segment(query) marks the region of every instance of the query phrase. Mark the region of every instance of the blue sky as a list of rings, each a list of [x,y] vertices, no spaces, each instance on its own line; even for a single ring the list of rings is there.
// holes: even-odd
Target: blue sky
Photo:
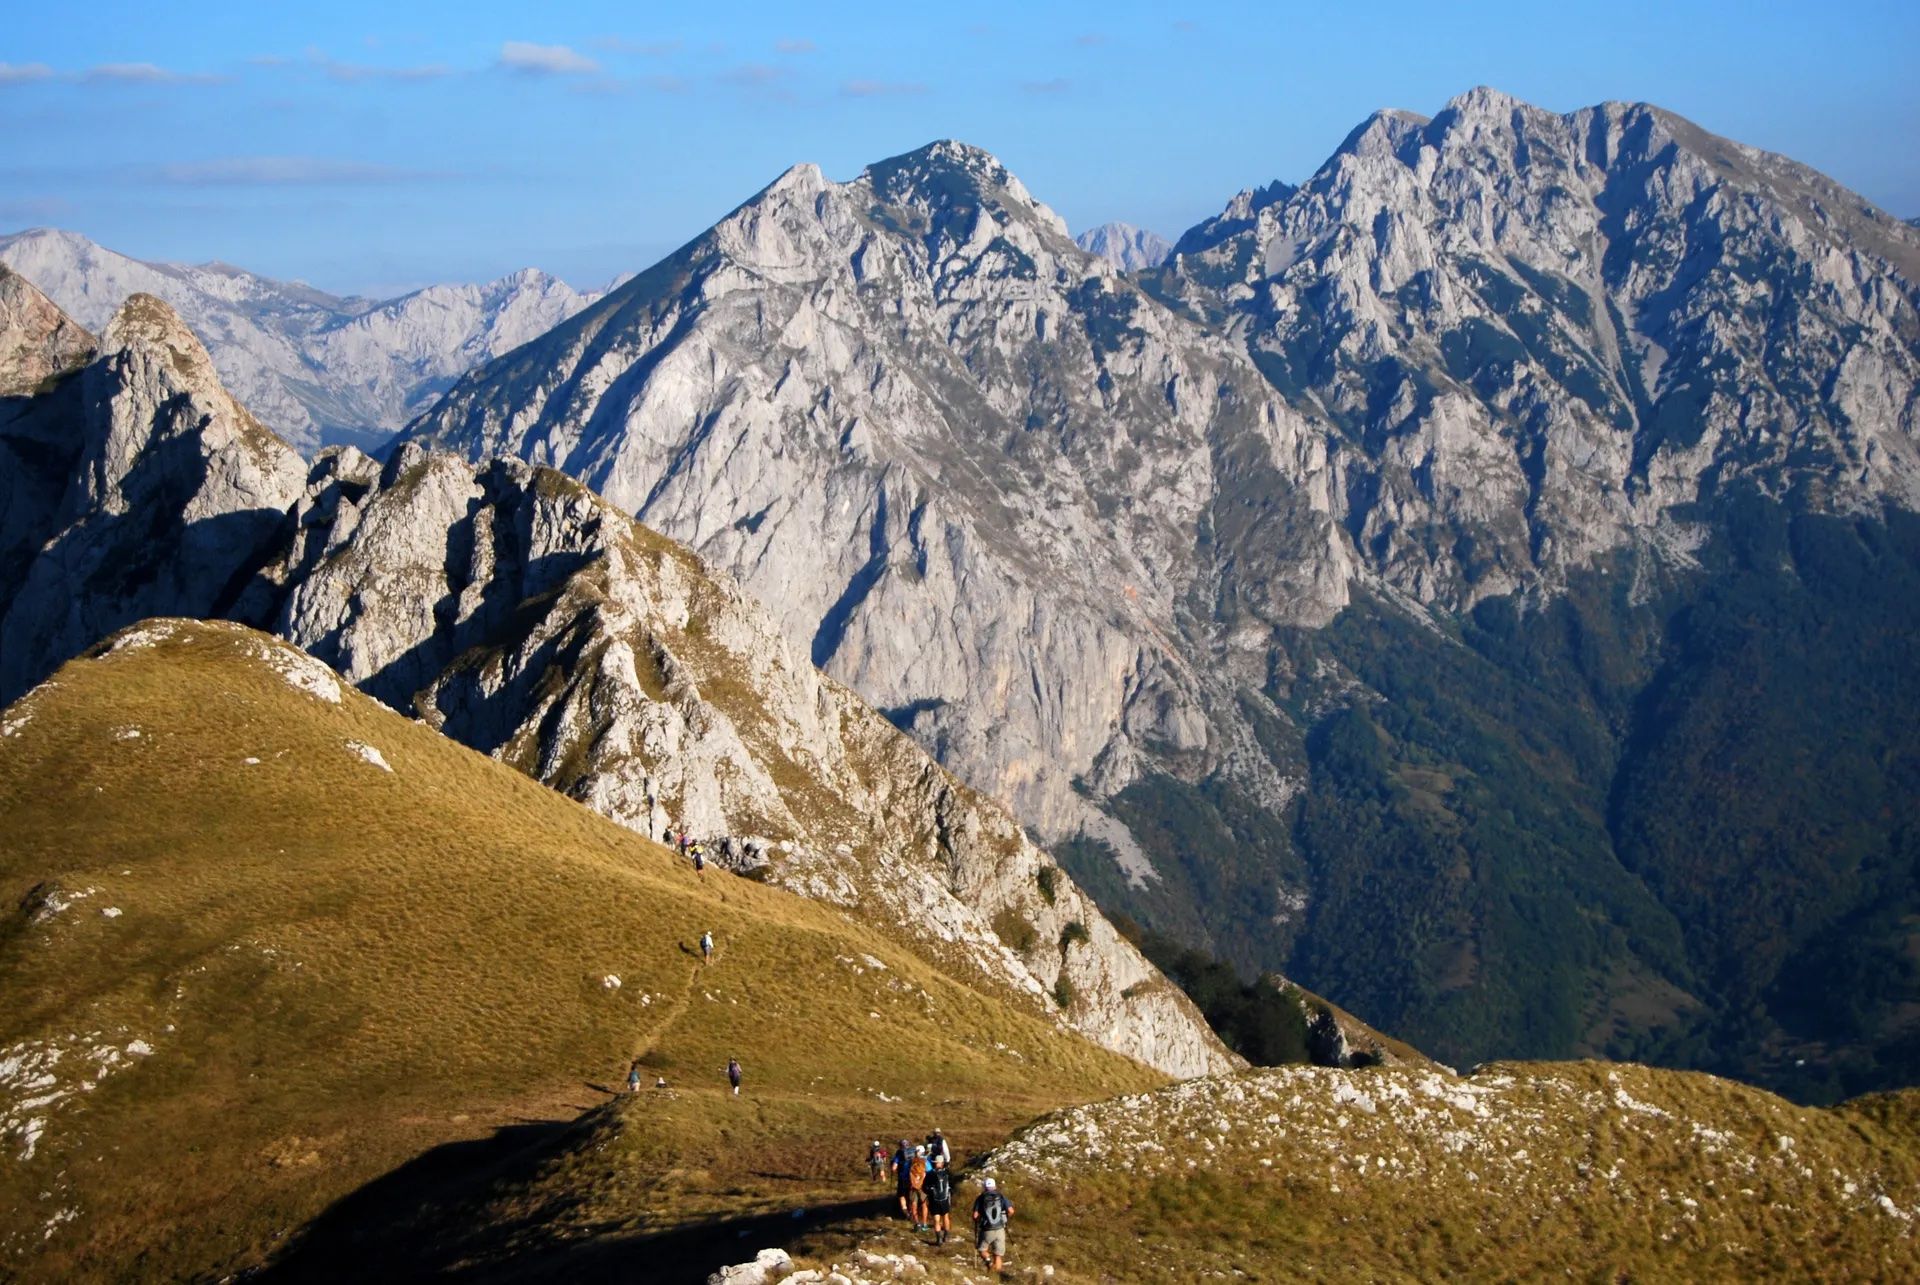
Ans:
[[[1076,229],[1119,218],[1175,235],[1246,186],[1307,176],[1369,111],[1392,105],[1432,114],[1449,96],[1482,82],[1559,111],[1611,98],[1656,101],[1717,132],[1809,162],[1902,216],[1920,215],[1920,4],[1835,0],[1825,3],[1374,3],[1363,8],[1286,2],[1065,5],[974,0],[970,5],[576,4],[551,9],[503,3],[170,4],[90,3],[82,21],[56,5],[15,5],[0,33],[0,231],[45,224],[71,228],[137,257],[226,261],[333,289],[384,293],[434,280],[480,280],[531,264],[587,286],[654,261],[802,159],[849,178],[868,162],[950,135],[992,149]]]

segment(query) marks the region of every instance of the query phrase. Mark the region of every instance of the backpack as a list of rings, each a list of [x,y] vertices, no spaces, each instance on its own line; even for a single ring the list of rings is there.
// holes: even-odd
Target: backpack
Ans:
[[[997,1192],[988,1194],[982,1214],[983,1225],[991,1230],[1007,1226],[1008,1203],[1003,1195]]]
[[[925,1158],[916,1156],[910,1162],[908,1168],[909,1185],[911,1189],[918,1190],[923,1188],[927,1172],[927,1164]]]
[[[936,1168],[929,1170],[926,1180],[926,1191],[929,1197],[938,1202],[945,1203],[951,1199],[951,1174],[945,1169]]]

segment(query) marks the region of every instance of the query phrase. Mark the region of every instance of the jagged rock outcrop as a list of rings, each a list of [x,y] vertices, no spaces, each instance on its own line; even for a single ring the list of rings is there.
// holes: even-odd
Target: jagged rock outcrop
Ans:
[[[202,337],[227,388],[306,454],[335,439],[371,446],[426,408],[464,371],[540,335],[598,297],[598,292],[578,292],[551,275],[530,269],[481,285],[436,285],[388,300],[335,296],[302,283],[276,281],[220,262],[194,266],[140,261],[112,252],[73,232],[36,229],[0,238],[0,260],[31,280],[84,326],[102,327],[130,294],[147,293],[164,300]]]
[[[116,628],[155,614],[216,615],[234,581],[268,545],[305,480],[299,455],[263,427],[224,390],[204,348],[165,303],[139,294],[121,306],[101,336],[98,353],[83,369],[0,425],[6,452],[31,466],[4,473],[0,550],[0,701],[10,700],[78,651]]]
[[[560,474],[505,460],[476,467],[408,445],[381,467],[353,450],[323,454],[297,507],[292,543],[264,567],[233,610],[307,649],[366,690],[654,838],[678,826],[697,836],[724,836],[737,864],[759,868],[760,877],[886,925],[941,965],[1051,1013],[1104,1045],[1181,1076],[1231,1061],[1185,999],[1149,966],[1001,808],[959,784],[879,715],[805,661],[762,609],[728,581],[710,578],[696,558]]]
[[[85,363],[97,346],[94,337],[70,319],[27,280],[0,264],[0,397],[12,398],[30,395]]]
[[[1089,253],[1104,259],[1124,273],[1161,265],[1173,250],[1173,243],[1153,232],[1122,222],[1109,222],[1081,233],[1074,238],[1076,244]]]
[[[1370,117],[1304,185],[1244,193],[1219,217],[1189,231],[1151,289],[1239,333],[1279,391],[1339,426],[1334,456],[1345,522],[1368,565],[1415,600],[1450,608],[1560,579],[1566,569],[1630,543],[1653,544],[1682,559],[1712,518],[1688,508],[1749,481],[1774,496],[1801,488],[1828,510],[1920,505],[1920,236],[1807,166],[1716,137],[1656,106],[1611,103],[1559,116],[1485,88],[1452,99],[1435,119],[1392,110]]]

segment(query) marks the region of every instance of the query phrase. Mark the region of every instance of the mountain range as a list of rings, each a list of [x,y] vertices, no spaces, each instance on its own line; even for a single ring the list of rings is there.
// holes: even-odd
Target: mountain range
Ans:
[[[1735,1072],[1817,1101],[1912,1082],[1920,1067],[1911,927],[1920,917],[1915,405],[1917,233],[1814,173],[1638,104],[1557,115],[1478,89],[1429,118],[1379,113],[1306,182],[1248,188],[1156,265],[1128,270],[1088,250],[989,153],[948,140],[874,165],[843,184],[798,166],[677,253],[460,379],[379,458],[339,445],[307,458],[225,385],[215,357],[164,299],[135,292],[92,329],[0,265],[0,742],[0,1114],[7,1269],[60,1277],[475,1273],[576,1278],[709,1265],[754,1235],[792,1245],[815,1281],[913,1275],[904,1232],[872,1218],[852,1170],[870,1132],[957,1120],[1050,1227],[1066,1280],[1269,1272],[1276,1256],[1360,1263],[1372,1274],[1909,1274],[1917,1187],[1910,1091],[1819,1111],[1706,1077],[1644,1068],[1491,1066],[1462,1077],[1281,984],[1281,971],[1452,1060],[1597,1053]],[[1341,1069],[1251,1073],[1137,946],[1201,945],[1263,981],[1246,1020],[1333,1026]],[[626,1062],[671,1080],[652,1096],[592,1104]],[[684,828],[713,853],[702,875],[660,842]],[[1190,952],[1168,968],[1220,994],[1219,966]],[[716,1081],[729,1057],[750,1066],[747,1098]],[[1087,1182],[1062,1155],[1102,1157],[1108,1181]],[[778,1275],[768,1257],[721,1280]]]
[[[1250,188],[1184,237],[1163,266],[1126,275],[1073,244],[1060,220],[987,152],[943,141],[838,183],[798,166],[680,251],[536,341],[463,377],[407,436],[478,460],[506,454],[563,469],[740,579],[815,662],[878,706],[965,780],[1009,803],[1107,905],[1257,969],[1279,969],[1449,1058],[1606,1051],[1713,1065],[1823,1094],[1900,1080],[1910,1060],[1900,918],[1912,897],[1900,818],[1913,812],[1909,677],[1894,657],[1916,623],[1893,586],[1913,574],[1920,244],[1911,228],[1803,166],[1719,138],[1650,105],[1610,104],[1558,116],[1484,88],[1453,99],[1436,117],[1377,113],[1306,182]],[[1806,996],[1855,973],[1884,979],[1841,1017]],[[1757,683],[1767,731],[1731,705]]]
[[[337,441],[374,448],[426,407],[461,373],[536,336],[598,297],[531,268],[483,285],[437,285],[387,300],[335,296],[302,283],[276,281],[220,262],[194,266],[146,262],[122,256],[69,231],[34,229],[0,238],[0,261],[33,282],[81,326],[102,329],[127,297],[140,292],[160,298],[186,319],[211,352],[222,380],[240,399],[306,455]]]

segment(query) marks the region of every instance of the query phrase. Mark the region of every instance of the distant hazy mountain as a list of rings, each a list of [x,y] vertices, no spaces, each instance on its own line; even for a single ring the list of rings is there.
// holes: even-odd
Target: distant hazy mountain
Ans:
[[[171,305],[207,345],[223,383],[244,405],[307,454],[334,440],[373,446],[433,402],[461,373],[542,333],[595,299],[546,274],[529,269],[484,285],[440,285],[385,301],[331,295],[301,283],[276,281],[219,262],[194,266],[133,260],[68,231],[36,229],[0,238],[0,261],[22,274],[85,328],[100,331],[129,294],[148,292]]]
[[[1109,222],[1081,233],[1074,242],[1088,252],[1106,259],[1124,271],[1159,266],[1173,250],[1172,242],[1153,232],[1122,222]]]

